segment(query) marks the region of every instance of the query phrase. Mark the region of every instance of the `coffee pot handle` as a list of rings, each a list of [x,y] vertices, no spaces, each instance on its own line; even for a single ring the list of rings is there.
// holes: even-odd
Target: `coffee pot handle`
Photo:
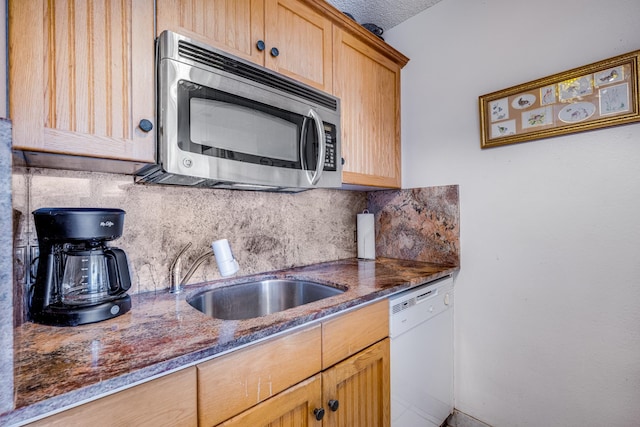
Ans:
[[[107,264],[110,277],[115,277],[117,283],[113,286],[110,287],[109,294],[114,295],[128,290],[131,286],[131,281],[126,253],[122,250],[118,248],[107,248],[104,252],[107,257]]]

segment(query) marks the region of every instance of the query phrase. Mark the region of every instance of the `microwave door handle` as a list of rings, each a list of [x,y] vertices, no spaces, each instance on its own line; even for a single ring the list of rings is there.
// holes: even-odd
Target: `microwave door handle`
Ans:
[[[306,172],[308,181],[310,180],[306,161],[305,150],[307,138],[307,130],[309,118],[308,116],[304,116],[302,126],[302,130],[300,138],[300,146],[299,150],[301,159],[301,164],[302,170]]]
[[[310,180],[310,184],[313,185],[317,184],[322,174],[324,167],[325,156],[326,148],[326,143],[323,128],[324,127],[323,122],[318,114],[312,109],[310,109],[309,114],[316,124],[317,135],[320,148],[317,161],[316,168],[314,173]]]

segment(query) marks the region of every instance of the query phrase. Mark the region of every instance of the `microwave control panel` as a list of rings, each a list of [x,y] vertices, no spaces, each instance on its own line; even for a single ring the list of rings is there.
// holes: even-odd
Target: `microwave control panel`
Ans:
[[[336,129],[335,125],[324,123],[325,145],[326,145],[325,158],[324,171],[336,171]]]

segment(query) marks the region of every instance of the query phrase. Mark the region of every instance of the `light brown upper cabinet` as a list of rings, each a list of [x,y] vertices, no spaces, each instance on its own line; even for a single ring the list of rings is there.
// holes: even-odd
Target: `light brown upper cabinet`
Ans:
[[[176,32],[256,63],[314,87],[328,92],[332,91],[332,22],[321,14],[297,0],[157,0],[157,28],[158,34],[165,30]]]
[[[123,160],[137,162],[153,162],[155,157],[154,46],[154,14],[153,1],[143,0],[98,1],[70,0],[11,0],[9,4],[9,51],[10,117],[13,123],[13,148],[30,152],[59,153],[92,158]]]
[[[248,60],[262,65],[264,61],[264,52],[257,49],[257,42],[264,39],[264,0],[157,0],[157,36],[163,31],[168,30],[194,39]]]
[[[150,0],[89,1],[79,0],[10,0],[9,5],[9,97],[15,149],[23,151],[28,163],[33,165],[82,170],[133,173],[145,163],[155,163],[155,113],[154,2]],[[409,60],[322,0],[156,0],[157,34],[166,29],[182,34],[269,68],[294,79],[338,96],[341,100],[342,120],[341,124],[343,168],[343,183],[364,187],[397,188],[401,187],[400,118],[400,70]],[[49,153],[67,155],[53,157]]]
[[[343,168],[343,183],[376,187],[397,188],[401,186],[400,113],[400,74],[401,66],[351,34],[336,27],[334,31],[334,94],[341,99],[342,117],[342,156],[345,161]]]

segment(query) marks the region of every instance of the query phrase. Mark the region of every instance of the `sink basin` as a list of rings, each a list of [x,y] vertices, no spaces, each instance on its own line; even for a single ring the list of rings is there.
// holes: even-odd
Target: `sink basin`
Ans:
[[[343,293],[343,290],[315,282],[292,279],[274,279],[245,283],[209,290],[196,295],[187,301],[191,306],[208,315],[222,320],[237,320],[254,318],[274,313],[333,296]]]

